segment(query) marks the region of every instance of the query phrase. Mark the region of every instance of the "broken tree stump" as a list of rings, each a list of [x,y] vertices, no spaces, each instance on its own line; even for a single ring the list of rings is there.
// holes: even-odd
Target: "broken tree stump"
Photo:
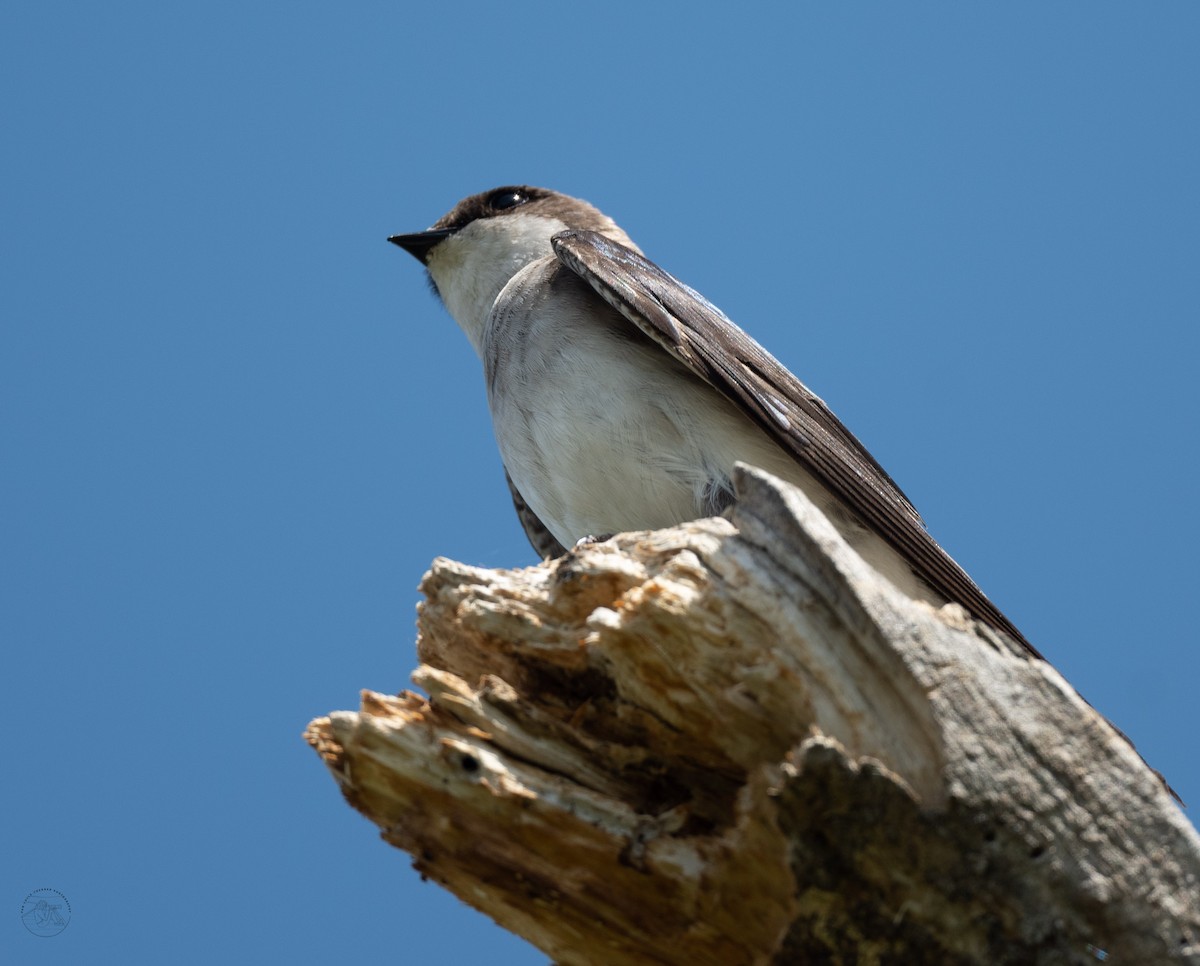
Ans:
[[[938,610],[900,595],[860,559],[800,491],[760,471],[739,466],[736,504],[727,515],[661,531],[624,534],[527,569],[496,572],[438,559],[422,583],[416,682],[429,696],[363,694],[361,709],[315,720],[306,733],[353,805],[381,828],[384,839],[412,854],[416,869],[564,964],[937,963],[1200,963],[1200,838],[1132,747],[1048,665],[951,605]]]

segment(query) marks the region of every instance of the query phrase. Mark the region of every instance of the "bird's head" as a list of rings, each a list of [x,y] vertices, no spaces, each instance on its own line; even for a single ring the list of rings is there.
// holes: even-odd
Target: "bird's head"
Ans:
[[[501,290],[516,273],[536,260],[553,256],[551,237],[567,229],[593,230],[636,250],[636,246],[612,220],[585,201],[543,188],[520,185],[502,187],[465,198],[424,232],[392,236],[388,240],[409,252],[426,266],[435,292],[476,346],[490,310]]]

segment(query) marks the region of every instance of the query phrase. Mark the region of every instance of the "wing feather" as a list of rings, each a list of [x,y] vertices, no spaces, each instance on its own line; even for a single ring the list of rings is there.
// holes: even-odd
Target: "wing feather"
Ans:
[[[555,558],[563,555],[566,551],[540,519],[529,506],[513,482],[506,468],[505,476],[519,521],[531,544],[541,558]]]
[[[638,253],[594,231],[572,230],[558,233],[551,242],[559,260],[588,283],[605,300],[648,337],[731,400],[872,529],[889,542],[920,577],[945,598],[963,604],[977,619],[1009,634],[1036,655],[1037,651],[927,532],[918,512],[890,476],[822,401],[776,359],[706,299]]]

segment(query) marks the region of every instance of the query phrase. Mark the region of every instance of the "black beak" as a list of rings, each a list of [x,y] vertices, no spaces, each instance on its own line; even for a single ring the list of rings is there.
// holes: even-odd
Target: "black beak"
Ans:
[[[387,240],[399,246],[419,260],[422,264],[426,264],[429,252],[443,240],[456,232],[456,228],[432,229],[423,232],[391,236]]]

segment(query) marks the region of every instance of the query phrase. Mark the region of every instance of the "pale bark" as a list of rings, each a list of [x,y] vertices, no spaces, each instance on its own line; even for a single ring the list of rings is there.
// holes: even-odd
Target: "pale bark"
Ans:
[[[424,581],[415,681],[429,696],[364,694],[361,710],[314,720],[307,735],[354,804],[429,877],[564,964],[906,963],[1156,963],[1200,961],[1200,838],[1131,747],[1048,666],[950,607],[939,610],[904,598],[865,564],[800,492],[759,471],[738,469],[738,502],[729,515],[662,531],[622,535],[529,569],[495,572],[438,559]]]

